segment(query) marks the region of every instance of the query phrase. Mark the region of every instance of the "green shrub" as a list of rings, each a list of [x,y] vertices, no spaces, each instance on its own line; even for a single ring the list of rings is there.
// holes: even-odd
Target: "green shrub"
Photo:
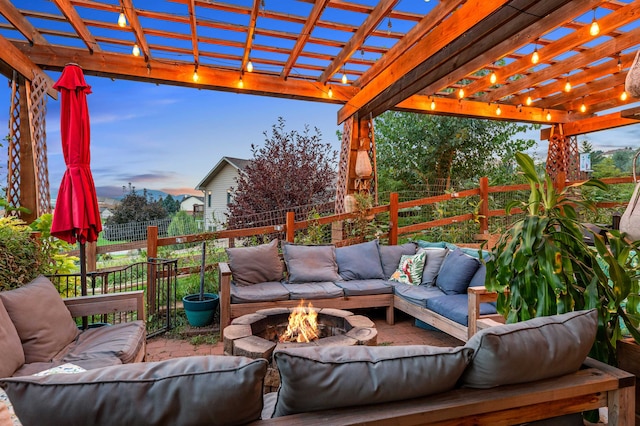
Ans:
[[[40,274],[48,273],[48,260],[44,251],[39,249],[39,242],[33,238],[31,229],[21,220],[16,217],[11,216],[9,217],[0,218],[0,291],[8,290],[19,287],[29,282]]]

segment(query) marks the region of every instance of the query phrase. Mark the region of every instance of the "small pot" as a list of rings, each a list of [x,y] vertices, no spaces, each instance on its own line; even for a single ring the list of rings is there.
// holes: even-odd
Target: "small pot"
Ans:
[[[189,324],[194,327],[203,327],[213,323],[214,316],[219,304],[219,295],[205,292],[203,300],[200,300],[200,294],[191,294],[183,297],[183,305]]]

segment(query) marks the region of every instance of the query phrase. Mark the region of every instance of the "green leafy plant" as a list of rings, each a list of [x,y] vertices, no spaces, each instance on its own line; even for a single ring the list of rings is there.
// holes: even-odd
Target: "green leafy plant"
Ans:
[[[527,214],[504,233],[492,251],[492,258],[486,263],[487,271],[486,288],[499,293],[497,308],[509,323],[576,310],[597,308],[599,315],[599,323],[597,337],[590,355],[612,365],[616,364],[616,341],[622,337],[624,327],[640,343],[640,335],[637,330],[640,323],[639,269],[636,251],[640,242],[630,243],[617,231],[610,231],[607,244],[602,236],[595,235],[595,249],[588,246],[583,237],[584,226],[580,223],[575,207],[591,210],[595,208],[593,202],[568,195],[577,187],[583,185],[606,189],[606,185],[595,179],[557,190],[548,174],[542,179],[538,176],[531,158],[520,153],[515,156],[531,188],[528,202],[510,202],[507,207],[507,215],[515,206],[520,206]]]
[[[47,273],[47,259],[44,252],[39,249],[37,240],[33,238],[31,230],[23,221],[18,218],[13,216],[0,218],[0,291],[4,290],[8,290],[19,287],[29,282],[40,274]]]
[[[52,214],[43,214],[28,226],[34,231],[40,233],[39,242],[39,248],[47,260],[47,274],[69,274],[77,270],[75,262],[79,261],[78,257],[71,256],[64,253],[73,249],[73,245],[52,236],[51,234]]]

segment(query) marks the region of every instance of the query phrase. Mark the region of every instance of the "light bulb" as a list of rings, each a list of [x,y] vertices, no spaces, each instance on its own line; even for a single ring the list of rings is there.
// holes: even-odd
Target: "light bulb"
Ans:
[[[430,109],[433,110],[437,109],[436,108],[436,104],[435,100],[432,100],[430,105]]]
[[[529,96],[527,97],[525,102],[527,106],[530,106],[532,104],[532,100],[531,96]]]
[[[500,106],[497,106],[496,111],[495,110],[496,115],[500,116],[502,112]]]
[[[589,32],[591,36],[596,36],[599,34],[600,30],[598,22],[594,19],[592,23],[591,24]]]
[[[495,72],[492,72],[490,76],[490,80],[491,84],[495,84],[497,80],[497,76],[496,76]]]
[[[126,27],[127,23],[127,21],[124,12],[122,11],[119,15],[118,20],[117,22],[119,27],[123,28]]]
[[[192,78],[194,82],[198,82],[199,78],[199,76],[197,72],[197,65],[194,70]]]
[[[251,60],[249,60],[246,66],[247,73],[248,72],[252,73],[254,68],[252,63]]]
[[[567,80],[564,87],[564,91],[566,92],[570,92],[572,87],[570,82],[567,78]]]
[[[580,111],[583,113],[585,113],[587,109],[586,105],[583,103],[585,102],[583,102],[580,107]]]
[[[534,64],[537,64],[539,61],[539,55],[537,49],[538,48],[536,48],[533,53],[531,58],[531,62]]]
[[[460,88],[458,93],[458,97],[461,99],[464,98],[465,93],[463,88]]]
[[[238,88],[243,88],[244,86],[244,85],[243,81],[242,76],[240,76],[238,82]]]
[[[547,112],[546,116],[546,120],[549,121],[551,121],[552,117],[550,112]]]
[[[132,53],[134,57],[135,55],[137,58],[140,54],[140,49],[138,45],[136,44],[135,43],[132,49]]]
[[[348,79],[346,73],[343,73],[341,80],[343,84],[347,84],[348,83]]]
[[[622,94],[621,92],[620,98],[622,101],[626,101],[628,97],[628,96],[627,92],[623,90]]]
[[[328,97],[331,98],[333,97],[333,92],[331,87],[329,87],[328,93]]]

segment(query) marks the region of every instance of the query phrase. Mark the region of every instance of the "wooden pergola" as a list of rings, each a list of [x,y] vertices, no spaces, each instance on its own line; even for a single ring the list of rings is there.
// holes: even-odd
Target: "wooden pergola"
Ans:
[[[640,0],[443,0],[439,1],[353,0],[0,0],[0,71],[12,79],[14,87],[10,123],[9,201],[33,209],[36,216],[49,208],[44,121],[46,93],[55,98],[52,82],[42,70],[61,70],[69,61],[79,64],[88,75],[208,89],[341,104],[336,121],[345,125],[339,168],[337,212],[344,211],[344,196],[355,191],[375,191],[375,145],[372,118],[388,110],[519,121],[544,124],[540,138],[550,140],[549,163],[553,173],[571,173],[575,168],[577,150],[575,135],[637,123],[640,113],[636,100],[624,95],[624,79],[640,45]],[[374,169],[369,175],[356,165],[359,150],[367,152]]]

